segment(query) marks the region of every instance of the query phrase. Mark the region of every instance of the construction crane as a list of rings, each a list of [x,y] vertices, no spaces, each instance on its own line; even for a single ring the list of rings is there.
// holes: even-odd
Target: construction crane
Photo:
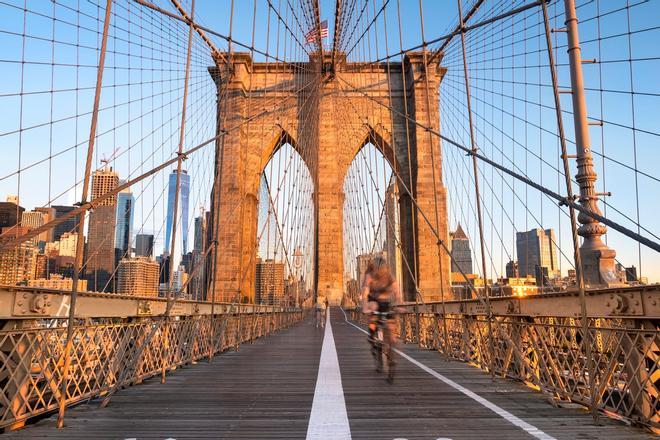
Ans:
[[[103,155],[100,160],[100,161],[103,165],[103,169],[107,169],[108,165],[117,155],[120,150],[120,147],[115,147],[112,152],[112,153],[108,158],[104,153]]]

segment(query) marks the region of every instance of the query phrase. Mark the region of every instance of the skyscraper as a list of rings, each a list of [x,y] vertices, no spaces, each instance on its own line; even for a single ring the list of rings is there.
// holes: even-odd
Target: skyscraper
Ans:
[[[193,252],[187,252],[189,253],[183,255],[181,261],[180,265],[184,267],[186,272],[186,273],[191,274],[194,267],[194,257]]]
[[[65,233],[77,233],[78,231],[80,219],[80,215],[76,215],[55,226],[53,229],[53,236],[52,240],[55,241],[60,240],[61,236]],[[76,209],[74,206],[68,206],[56,205],[51,207],[55,210],[55,218],[61,217]]]
[[[50,271],[49,264],[49,259],[47,255],[42,253],[38,253],[38,249],[35,248],[35,252],[37,252],[35,256],[35,267],[32,279],[44,278],[48,278]]]
[[[21,225],[29,229],[35,229],[39,227],[44,225],[46,221],[44,213],[35,211],[25,211],[22,215],[21,221]],[[32,238],[30,241],[36,245],[40,242],[46,242],[47,236],[47,232],[45,232],[36,237]]]
[[[155,297],[158,296],[159,278],[159,264],[155,261],[147,257],[139,257],[129,258],[131,257],[120,260],[118,268],[117,293],[122,295],[145,296]]]
[[[126,189],[117,194],[117,221],[115,233],[115,246],[121,259],[126,256],[130,256],[130,249],[132,230],[135,199],[130,189]]]
[[[519,269],[518,262],[514,261],[509,261],[506,265],[506,277],[509,278],[519,278]]]
[[[12,202],[6,201],[8,202],[0,202],[0,227],[8,227],[13,226],[20,222],[23,213],[25,209]]]
[[[204,252],[205,248],[204,243],[207,233],[206,234],[207,228],[206,217],[202,211],[200,216],[195,218],[194,233],[194,246],[193,250],[199,252],[199,253]]]
[[[52,256],[58,256],[75,257],[77,241],[78,234],[74,233],[67,233],[62,234],[59,240],[52,242],[46,244],[45,249],[45,253]]]
[[[547,269],[547,276],[551,278],[556,278],[559,274],[559,265],[557,245],[553,229],[544,229],[537,228],[526,232],[516,232],[516,244],[518,259],[519,273],[521,277],[537,275],[537,265],[541,270],[540,274],[544,274],[543,268]]]
[[[136,256],[153,257],[154,237],[152,234],[137,234],[135,242],[135,252]]]
[[[56,215],[56,210],[52,207],[38,207],[33,210],[37,212],[43,213],[44,217],[44,222],[47,223],[55,219]],[[40,241],[49,242],[54,241],[54,228],[52,228],[40,235]]]
[[[179,202],[180,216],[176,219],[179,226],[177,234],[182,234],[182,249],[177,250],[177,253],[183,254],[187,253],[188,237],[189,194],[190,184],[190,178],[186,170],[182,170],[180,177],[180,193]],[[168,189],[168,200],[166,225],[165,252],[170,252],[172,228],[174,215],[174,204],[176,193],[176,185],[177,173],[175,169],[169,176]]]
[[[192,255],[193,257],[192,266],[198,268],[191,283],[191,288],[190,289],[193,299],[202,300],[206,297],[205,286],[206,269],[203,263],[203,257],[206,250],[207,228],[207,217],[203,208],[201,209],[200,216],[195,218],[194,235],[194,247]]]
[[[34,245],[29,241],[11,247],[0,252],[0,284],[12,285],[32,279],[34,275],[36,262],[36,251]]]
[[[451,236],[451,253],[452,259],[451,268],[451,272],[460,273],[461,271],[466,274],[473,274],[472,257],[469,239],[459,223],[456,230]]]
[[[117,197],[113,196],[100,201],[89,214],[89,231],[87,239],[87,245],[85,273],[85,277],[88,281],[88,288],[92,291],[103,291],[112,292],[113,290],[110,280],[115,268],[115,226],[117,203]],[[110,167],[94,172],[92,179],[91,199],[96,198],[115,188],[119,182],[118,174]]]
[[[187,293],[187,287],[186,283],[189,275],[186,271],[185,267],[181,264],[177,269],[172,272],[171,289],[173,295],[180,291],[179,296],[182,299],[190,299]],[[186,286],[186,289],[183,288]]]
[[[169,255],[164,254],[155,258],[159,265],[159,284],[169,286],[170,275],[169,270],[171,259]]]

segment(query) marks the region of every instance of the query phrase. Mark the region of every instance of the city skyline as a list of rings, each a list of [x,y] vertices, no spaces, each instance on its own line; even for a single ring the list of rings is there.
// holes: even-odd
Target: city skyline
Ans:
[[[136,294],[139,286],[144,286],[143,281],[136,283],[136,273],[142,274],[144,267],[160,267],[153,255],[154,235],[141,233],[144,227],[134,233],[135,197],[129,187],[95,205],[86,218],[86,231],[80,289],[107,293]],[[61,289],[72,286],[71,281],[80,216],[73,216],[68,219],[11,250],[0,252],[0,283],[11,284],[26,283],[31,286]],[[30,211],[21,206],[20,196],[6,195],[6,202],[0,202],[0,225],[6,237],[10,232],[17,237],[71,212],[76,206],[56,205],[49,207],[35,207]],[[91,199],[99,198],[125,182],[107,161],[105,166],[93,172],[91,178]],[[174,271],[174,288],[182,288],[188,275],[181,274],[182,266]],[[162,288],[155,286],[155,296]],[[138,279],[147,275],[137,275]],[[145,292],[148,297],[153,293]],[[147,252],[151,255],[139,255]]]
[[[537,263],[536,260],[528,264],[525,263],[525,252],[521,252],[527,241],[521,237],[529,233],[536,233],[541,230],[546,236],[544,240],[539,241],[544,250],[540,251],[548,256],[542,257],[552,261],[552,264],[541,264],[541,267],[547,267],[551,278],[557,278],[561,276],[565,276],[574,270],[568,267],[561,271],[558,269],[558,250],[557,240],[554,234],[553,227],[545,230],[541,228],[536,228],[524,233],[518,232],[517,245],[516,249],[517,257],[514,261],[517,265],[520,276],[536,276],[539,274],[534,271],[534,267]],[[20,220],[17,224],[21,224],[25,221],[30,228],[40,226],[45,223],[48,216],[54,218],[67,212],[75,207],[59,205],[51,207],[34,207],[29,211],[25,208],[19,205],[17,210],[12,202],[0,202],[0,222],[11,223],[15,218],[15,213],[19,213]],[[122,209],[119,205],[122,198],[128,202],[125,206],[131,206],[130,201],[134,200],[130,190],[126,190],[117,194],[116,199],[116,218],[112,244],[115,246],[119,244],[116,240],[121,236],[126,237],[124,225],[128,226],[132,232],[130,226],[132,214],[129,209],[125,211],[123,221],[120,221],[119,216]],[[115,260],[118,265],[120,258],[126,257],[130,258],[134,255],[137,257],[144,256],[137,252],[138,248],[137,245],[138,237],[149,237],[148,240],[153,240],[153,234],[135,233],[131,233],[132,239],[129,241],[134,244],[129,251],[122,248],[115,248],[122,253],[115,253]],[[40,235],[38,239],[33,241],[34,245],[44,241],[40,239],[47,236],[51,238],[44,244],[57,244],[59,240],[56,241],[57,233],[62,233],[59,238],[66,237],[73,235],[75,237],[75,232],[71,232],[77,229],[73,226],[69,226],[70,231],[63,232],[60,224],[51,232],[46,232]],[[201,243],[200,237],[204,234],[198,234],[198,230],[200,225],[200,221],[203,217],[204,222],[208,221],[209,211],[201,211],[204,212],[204,217],[199,216],[193,217],[195,228],[192,232],[194,235],[194,241],[195,245],[192,250],[201,251],[195,247]],[[93,278],[87,278],[90,283],[90,288],[96,288],[100,290],[105,286],[111,285],[110,280],[114,275],[99,277],[97,273]],[[460,231],[460,237],[461,241],[465,241],[467,248],[470,253],[470,262],[474,256],[470,248],[469,239],[463,230],[460,224],[457,224],[457,231]],[[625,268],[621,276],[626,277],[625,271],[631,271],[627,276],[630,277],[632,273],[637,273],[637,268],[633,265]],[[108,270],[103,270],[103,272],[116,272],[117,265],[112,266],[112,271],[110,271],[110,265],[107,265]],[[110,213],[110,210],[101,210],[105,219],[111,218],[106,214]],[[391,229],[392,225],[387,225],[383,222],[382,229]],[[456,233],[451,233],[452,246],[456,237]],[[69,243],[67,249],[75,249],[75,240],[73,240],[73,247]],[[74,225],[70,218],[63,224],[70,225]],[[389,243],[394,237],[385,239],[384,243]],[[283,256],[278,263],[282,263],[286,266]],[[384,214],[382,218],[384,222],[389,218]],[[7,203],[14,206],[7,210]],[[383,251],[383,255],[388,255],[388,262],[390,259],[389,254]],[[108,170],[102,171],[98,174],[108,173]],[[455,263],[452,261],[452,270],[454,271]],[[384,249],[388,247],[393,248],[391,245],[384,245]],[[523,263],[521,267],[520,259],[522,254]],[[369,258],[371,258],[378,253],[373,254],[369,254]],[[15,201],[12,195],[7,197]],[[35,215],[43,216],[43,220]],[[116,175],[111,169],[110,174]],[[108,203],[113,203],[112,197]],[[108,240],[100,240],[106,243],[108,243]],[[110,222],[104,222],[102,224],[109,224]],[[467,273],[473,273],[470,271],[463,271]],[[117,184],[121,181],[117,178]],[[57,275],[53,270],[52,274]],[[102,190],[97,189],[97,193]],[[538,250],[536,244],[534,248]],[[204,225],[204,231],[207,229]],[[114,277],[118,276],[115,273]],[[388,210],[386,205],[386,212]],[[90,232],[88,229],[88,236]],[[152,254],[153,258],[156,256]],[[288,274],[288,267],[286,270]],[[366,265],[363,264],[365,269]],[[108,185],[106,182],[104,185]],[[162,253],[166,254],[167,252]]]

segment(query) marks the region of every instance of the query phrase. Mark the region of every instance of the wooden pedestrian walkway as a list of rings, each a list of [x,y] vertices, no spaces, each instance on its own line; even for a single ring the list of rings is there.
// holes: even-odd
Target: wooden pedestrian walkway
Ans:
[[[340,309],[331,309],[331,331],[315,327],[311,320],[216,357],[211,364],[204,362],[177,370],[169,375],[166,384],[161,384],[158,377],[119,392],[107,408],[100,409],[95,401],[67,410],[66,427],[57,431],[53,416],[21,430],[4,434],[7,439],[301,439],[309,438],[398,439],[600,439],[650,439],[653,435],[611,420],[602,420],[601,426],[595,426],[588,412],[579,408],[556,408],[543,396],[518,383],[503,379],[492,381],[489,375],[460,362],[447,362],[439,354],[409,346],[401,347],[405,357],[399,356],[396,381],[391,385],[375,372],[364,334],[354,325],[346,320]],[[345,415],[346,430],[342,431],[342,410]],[[333,382],[333,368],[338,368],[338,373]],[[335,343],[329,348],[328,337]]]

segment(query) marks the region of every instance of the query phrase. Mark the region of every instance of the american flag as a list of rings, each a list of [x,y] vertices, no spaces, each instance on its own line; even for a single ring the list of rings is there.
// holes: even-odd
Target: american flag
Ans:
[[[307,43],[313,43],[317,42],[318,38],[318,29],[313,27],[305,36]],[[326,19],[321,22],[321,38],[328,38],[328,23]]]

